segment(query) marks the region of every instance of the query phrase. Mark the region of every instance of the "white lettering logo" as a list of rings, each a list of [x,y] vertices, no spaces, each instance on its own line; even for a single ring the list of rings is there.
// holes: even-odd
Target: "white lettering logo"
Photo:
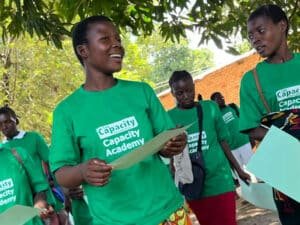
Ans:
[[[234,120],[234,117],[232,112],[228,112],[223,115],[223,119],[225,123],[226,124],[227,124],[233,120]]]
[[[0,206],[3,205],[10,204],[8,203],[14,202],[16,201],[16,197],[14,193],[14,184],[12,179],[11,178],[4,180],[0,181]]]
[[[278,101],[281,101],[286,99],[293,98],[299,96],[300,96],[300,85],[296,85],[296,86],[291,87],[279,90],[276,92],[276,96]]]
[[[131,117],[126,118],[116,122],[106,125],[100,127],[96,129],[98,136],[102,139],[118,134],[129,130],[134,128],[138,126],[138,124],[135,118],[136,117],[131,116]]]
[[[199,132],[191,134],[188,135],[188,141],[189,153],[192,153],[197,152],[198,148],[198,144]],[[202,150],[208,150],[209,148],[209,146],[207,142],[207,135],[205,131],[202,131],[202,141],[201,139],[202,145]]]

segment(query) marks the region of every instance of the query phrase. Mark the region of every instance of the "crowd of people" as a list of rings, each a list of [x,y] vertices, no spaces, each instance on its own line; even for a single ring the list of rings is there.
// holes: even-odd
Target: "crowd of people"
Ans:
[[[117,28],[109,18],[104,16],[91,16],[77,23],[72,31],[72,38],[74,51],[84,70],[85,78],[84,84],[59,103],[53,113],[52,135],[50,148],[38,132],[24,131],[18,129],[19,119],[14,110],[7,106],[0,108],[0,129],[5,137],[0,148],[0,159],[4,169],[0,173],[0,213],[17,204],[32,206],[40,209],[40,216],[28,221],[26,225],[50,224],[101,225],[193,225],[187,213],[191,208],[201,225],[237,225],[235,183],[236,179],[246,183],[250,182],[250,175],[243,169],[254,153],[252,147],[264,138],[268,130],[260,122],[271,113],[282,112],[287,113],[291,110],[300,108],[299,99],[300,71],[300,54],[289,51],[287,38],[289,23],[286,15],[280,7],[268,4],[260,7],[252,12],[247,21],[248,37],[251,44],[264,59],[255,69],[246,73],[242,79],[240,90],[240,108],[234,104],[226,104],[221,92],[212,93],[210,100],[205,100],[199,93],[196,100],[195,86],[191,74],[186,70],[174,71],[169,80],[171,92],[176,100],[176,106],[167,113],[149,84],[115,78],[113,74],[121,70],[125,51]],[[159,151],[130,167],[122,170],[114,170],[111,162],[131,152],[164,131],[191,124],[187,131],[167,141]],[[179,169],[173,165],[176,156],[181,156],[186,148],[192,160],[183,162],[182,169],[190,169],[195,181],[197,176],[191,156],[201,157],[204,163],[200,197],[187,197],[185,188],[189,185],[191,192],[199,187],[194,183],[174,185],[174,175]],[[274,199],[282,225],[300,225],[300,204],[286,195],[274,189]],[[285,96],[277,94],[287,89],[291,90],[294,94]],[[189,168],[183,163],[190,163]]]

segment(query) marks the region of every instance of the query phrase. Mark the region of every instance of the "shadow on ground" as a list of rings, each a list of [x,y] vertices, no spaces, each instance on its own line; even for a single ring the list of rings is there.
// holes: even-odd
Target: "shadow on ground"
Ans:
[[[266,209],[257,208],[251,204],[241,199],[237,199],[237,215],[238,225],[280,225],[277,214],[276,213]]]

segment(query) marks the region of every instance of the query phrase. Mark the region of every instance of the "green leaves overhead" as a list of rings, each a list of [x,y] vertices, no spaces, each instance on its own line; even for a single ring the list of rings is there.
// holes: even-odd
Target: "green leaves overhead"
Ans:
[[[10,38],[16,38],[18,37],[26,32],[30,34],[30,36],[37,35],[39,38],[44,39],[49,42],[53,42],[57,47],[61,48],[61,40],[64,35],[69,35],[67,28],[63,22],[58,14],[54,12],[53,8],[53,4],[51,1],[35,0],[2,0],[0,4],[0,31],[2,35],[2,39],[5,41]]]
[[[281,6],[286,11],[291,23],[290,36],[291,47],[295,50],[300,50],[299,20],[300,16],[300,0],[275,0],[271,1],[251,0],[196,0],[127,0],[62,0],[58,1],[54,0],[0,0],[0,30],[3,40],[13,37],[18,37],[28,32],[31,36],[36,35],[40,38],[54,43],[57,47],[61,47],[61,40],[64,35],[70,35],[69,31],[72,25],[81,19],[91,15],[96,15],[103,14],[111,18],[121,30],[129,31],[136,35],[151,35],[158,24],[160,33],[166,40],[179,41],[180,37],[184,37],[186,30],[189,30],[201,33],[200,43],[206,42],[211,39],[216,43],[218,47],[222,47],[221,38],[229,42],[233,35],[241,33],[243,38],[247,37],[246,24],[246,20],[252,10],[265,3],[275,3]]]

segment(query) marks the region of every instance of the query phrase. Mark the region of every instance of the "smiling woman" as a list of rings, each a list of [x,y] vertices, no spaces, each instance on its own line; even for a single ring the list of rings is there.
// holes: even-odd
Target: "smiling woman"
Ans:
[[[180,224],[189,225],[188,218],[182,208],[183,204],[183,199],[174,184],[168,169],[159,156],[171,157],[182,152],[186,143],[186,135],[182,134],[168,141],[158,154],[153,155],[131,167],[120,171],[113,171],[110,162],[134,150],[160,133],[174,126],[155,94],[149,85],[141,82],[126,81],[114,78],[113,73],[121,70],[124,51],[119,34],[115,26],[106,16],[92,16],[78,23],[73,31],[73,44],[75,52],[85,71],[85,81],[83,85],[59,104],[54,111],[52,137],[52,149],[50,155],[51,168],[60,184],[69,188],[82,185],[86,194],[93,219],[93,225],[108,224],[112,225],[127,224],[169,224],[173,217],[179,213],[185,221]]]

